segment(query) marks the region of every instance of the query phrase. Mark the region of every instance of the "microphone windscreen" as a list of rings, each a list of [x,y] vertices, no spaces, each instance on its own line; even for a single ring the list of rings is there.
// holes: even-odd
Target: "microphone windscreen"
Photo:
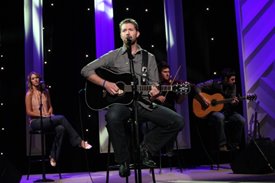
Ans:
[[[41,90],[45,90],[46,89],[46,85],[44,81],[42,79],[39,83],[40,88]]]

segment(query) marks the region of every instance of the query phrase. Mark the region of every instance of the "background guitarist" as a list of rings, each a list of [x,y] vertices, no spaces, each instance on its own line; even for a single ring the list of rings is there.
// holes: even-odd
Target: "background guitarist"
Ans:
[[[196,89],[197,95],[201,98],[204,105],[209,107],[211,104],[209,99],[201,92],[204,92],[210,95],[217,93],[223,94],[224,98],[232,98],[232,101],[224,104],[224,108],[220,111],[214,111],[210,113],[206,116],[207,121],[214,126],[217,131],[219,145],[220,147],[220,151],[228,151],[230,146],[230,148],[239,149],[243,132],[244,130],[245,118],[240,114],[236,110],[236,106],[239,102],[238,98],[236,95],[236,74],[233,70],[229,68],[225,68],[221,73],[221,77],[217,79],[210,80],[197,84]]]
[[[151,102],[155,100],[159,95],[159,90],[155,85],[159,83],[159,75],[156,60],[154,55],[148,52],[148,63],[146,69],[142,68],[143,56],[147,51],[143,50],[140,45],[138,45],[137,40],[140,36],[139,27],[136,21],[133,19],[128,18],[120,22],[119,26],[120,30],[120,36],[123,42],[123,46],[115,50],[111,51],[90,63],[82,69],[81,74],[90,81],[106,89],[109,93],[115,97],[119,93],[119,88],[115,82],[111,82],[108,78],[102,78],[96,73],[96,69],[102,67],[106,67],[118,73],[130,73],[130,68],[129,59],[127,53],[129,54],[129,46],[132,54],[135,73],[140,85],[142,79],[144,79],[142,71],[147,71],[145,81],[148,84],[152,86],[150,91],[140,93],[138,104],[138,122],[149,121],[155,124],[157,126],[152,130],[144,135],[144,139],[141,145],[141,153],[142,163],[146,166],[150,167],[155,166],[155,162],[152,161],[150,155],[159,155],[159,150],[183,128],[184,124],[184,120],[181,115],[170,109],[160,105],[155,105],[152,107]],[[109,107],[105,117],[107,124],[106,126],[111,139],[115,154],[115,161],[120,164],[119,175],[123,177],[130,175],[129,165],[130,157],[128,146],[129,137],[127,139],[125,124],[130,117],[133,110],[131,104],[129,105],[114,104]]]

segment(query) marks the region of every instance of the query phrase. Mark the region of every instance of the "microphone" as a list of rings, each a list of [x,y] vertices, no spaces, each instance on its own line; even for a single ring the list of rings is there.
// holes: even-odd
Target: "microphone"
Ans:
[[[47,88],[46,83],[45,85],[45,81],[41,80],[39,83],[40,90],[43,91]]]
[[[131,37],[127,37],[127,46],[130,47],[132,42],[132,38]]]
[[[131,52],[132,52],[131,49],[132,38],[129,36],[125,39],[127,39],[127,44],[126,42],[128,57],[129,59],[133,59],[134,58]]]

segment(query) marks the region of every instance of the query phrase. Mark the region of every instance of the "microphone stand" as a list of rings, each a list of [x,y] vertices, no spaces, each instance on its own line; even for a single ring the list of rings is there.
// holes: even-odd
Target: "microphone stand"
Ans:
[[[261,148],[258,144],[256,140],[261,140],[262,138],[261,134],[260,133],[260,125],[258,119],[258,111],[259,101],[258,101],[255,108],[254,119],[254,131],[253,135],[251,139],[253,143],[256,147],[258,151],[261,155],[264,160],[265,160],[266,164],[270,171],[270,172],[274,172],[274,169],[268,159],[264,152],[263,152]]]
[[[258,112],[259,100],[256,104],[254,116],[254,129],[253,138],[256,139],[257,139],[257,137],[261,139],[262,137],[260,133],[260,124],[258,120]]]
[[[42,179],[39,179],[33,182],[54,182],[53,180],[49,179],[46,178],[45,171],[45,159],[44,144],[45,146],[44,141],[44,129],[43,124],[42,107],[43,107],[42,98],[44,90],[45,89],[41,83],[40,86],[39,84],[41,94],[40,95],[40,104],[39,108],[40,114],[40,121],[41,137],[41,143],[42,149],[41,147],[42,155],[41,153],[42,159]]]
[[[133,129],[134,135],[134,147],[136,151],[136,156],[135,163],[134,168],[135,166],[135,172],[136,174],[136,168],[138,171],[138,175],[135,174],[135,178],[136,183],[142,183],[140,156],[139,136],[139,132],[138,115],[137,117],[138,111],[137,112],[138,106],[138,101],[137,103],[138,98],[138,94],[137,90],[138,80],[135,74],[134,66],[133,62],[133,58],[134,58],[132,54],[131,45],[132,42],[131,39],[127,38],[127,52],[129,60],[130,70],[132,78],[131,87],[132,85],[133,103],[134,121]]]

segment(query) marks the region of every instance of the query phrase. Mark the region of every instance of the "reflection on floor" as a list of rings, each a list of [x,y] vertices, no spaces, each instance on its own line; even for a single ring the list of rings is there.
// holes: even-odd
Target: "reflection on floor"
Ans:
[[[209,166],[201,166],[193,168],[185,168],[182,172],[178,169],[174,167],[171,171],[170,168],[163,168],[160,174],[159,169],[155,169],[156,183],[183,183],[196,182],[203,183],[212,182],[210,183],[217,182],[254,182],[275,182],[275,173],[265,174],[234,174],[231,169],[229,165],[222,165],[218,171],[217,169],[211,170]],[[66,183],[105,183],[106,179],[106,172],[79,172],[77,173],[62,173],[62,179],[59,179],[59,174],[46,174],[46,179],[51,179],[55,182]],[[127,182],[122,178],[118,176],[118,171],[110,171],[110,183],[120,183]],[[152,183],[152,179],[151,174],[148,169],[142,169],[142,183]],[[20,183],[29,183],[42,178],[41,174],[36,175],[30,175],[29,180],[26,180],[26,175],[22,176]],[[129,178],[129,182],[135,183],[134,176],[134,171],[132,170]]]

